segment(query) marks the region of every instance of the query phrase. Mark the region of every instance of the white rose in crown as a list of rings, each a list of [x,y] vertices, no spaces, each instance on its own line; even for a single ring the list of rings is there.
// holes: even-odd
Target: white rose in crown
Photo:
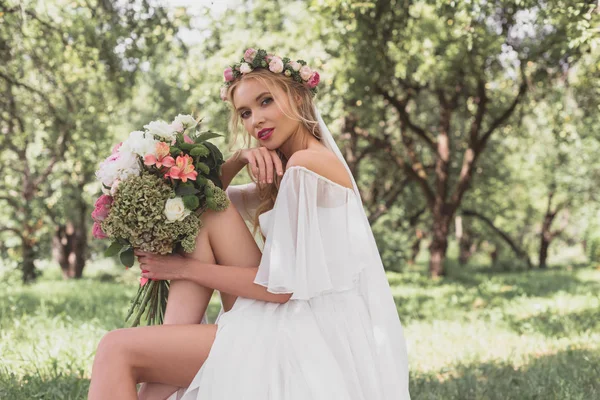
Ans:
[[[179,114],[178,116],[174,118],[173,123],[181,123],[185,128],[186,129],[194,128],[197,124],[197,122],[191,115],[187,115]]]
[[[301,69],[302,65],[299,63],[295,61],[292,61],[288,63],[293,70],[297,72],[298,71]]]
[[[305,65],[300,68],[300,74],[301,78],[305,81],[308,81],[311,77],[313,73],[312,69],[306,65]]]
[[[191,213],[191,211],[185,208],[183,201],[181,197],[175,197],[166,201],[164,213],[167,218],[168,222],[172,222],[181,221]]]
[[[161,120],[153,121],[148,124],[143,126],[148,130],[148,132],[161,138],[165,139],[170,142],[176,138],[176,134],[172,126],[166,122]]]
[[[240,73],[245,74],[246,74],[252,71],[252,70],[251,66],[247,63],[241,63],[240,68]]]
[[[284,65],[282,59],[276,56],[272,57],[269,63],[269,70],[274,73],[280,73],[284,70]]]

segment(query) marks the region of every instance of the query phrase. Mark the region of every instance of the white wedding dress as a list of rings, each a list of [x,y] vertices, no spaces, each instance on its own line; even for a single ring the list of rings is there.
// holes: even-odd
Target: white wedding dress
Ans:
[[[407,351],[404,335],[376,245],[357,190],[344,187],[304,167],[292,166],[284,174],[274,208],[259,217],[260,227],[266,238],[262,256],[255,282],[273,293],[294,293],[285,305],[239,297],[230,311],[219,314],[217,334],[209,356],[189,386],[172,395],[169,400],[409,400]],[[254,210],[253,195],[254,184],[229,186],[227,192],[233,204],[248,222]]]

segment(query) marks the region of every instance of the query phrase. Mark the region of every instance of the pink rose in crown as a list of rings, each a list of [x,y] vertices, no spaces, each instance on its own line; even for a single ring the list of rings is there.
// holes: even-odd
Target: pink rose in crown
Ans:
[[[100,239],[104,239],[108,237],[102,230],[102,229],[99,222],[96,221],[93,226],[92,231],[94,238]]]
[[[176,160],[176,165],[171,167],[169,171],[164,175],[165,178],[180,179],[184,182],[187,182],[188,179],[192,180],[196,180],[198,174],[193,164],[193,158],[185,153],[183,156],[178,156]]]
[[[195,143],[188,135],[184,135],[184,142],[189,144],[193,144]]]
[[[282,59],[278,57],[272,57],[269,63],[269,70],[274,73],[280,73],[282,72],[284,67]]]
[[[225,69],[223,73],[225,81],[228,82],[233,81],[234,79],[233,71],[232,68],[229,67]]]
[[[162,142],[158,142],[156,145],[156,155],[150,154],[145,155],[144,160],[144,164],[150,166],[155,164],[157,168],[166,167],[171,167],[175,165],[175,161],[171,155],[170,157],[170,147],[168,143]]]
[[[320,77],[318,73],[319,72],[314,72],[312,76],[310,78],[307,83],[308,85],[311,89],[316,87],[319,83],[320,81]]]
[[[252,63],[255,57],[257,52],[256,50],[252,48],[249,48],[245,51],[244,56],[244,60],[249,63]]]

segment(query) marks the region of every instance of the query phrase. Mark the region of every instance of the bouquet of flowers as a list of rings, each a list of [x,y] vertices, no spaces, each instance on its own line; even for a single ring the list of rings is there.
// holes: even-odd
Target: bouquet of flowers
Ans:
[[[222,152],[208,140],[222,135],[208,131],[200,132],[200,123],[190,115],[179,114],[170,124],[160,120],[144,125],[145,131],[135,131],[130,133],[128,138],[114,147],[110,156],[101,162],[95,176],[102,182],[103,194],[97,199],[92,216],[94,220],[93,236],[102,239],[108,238],[113,242],[105,252],[106,256],[119,255],[120,261],[128,268],[134,264],[134,248],[153,253],[166,254],[182,249],[189,254],[194,250],[196,237],[201,226],[200,216],[207,209],[219,211],[228,208],[229,202],[220,182],[221,166],[224,162]],[[147,324],[162,324],[170,282],[141,279],[139,288],[125,320],[133,316],[132,326],[138,326],[145,311]]]

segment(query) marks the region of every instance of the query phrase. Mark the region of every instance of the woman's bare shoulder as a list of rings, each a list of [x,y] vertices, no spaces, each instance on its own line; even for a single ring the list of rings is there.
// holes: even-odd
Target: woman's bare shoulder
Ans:
[[[310,170],[342,186],[352,189],[352,182],[345,167],[332,151],[326,150],[315,150],[308,149],[296,151],[289,159],[286,166],[286,170],[294,166],[299,166]]]

